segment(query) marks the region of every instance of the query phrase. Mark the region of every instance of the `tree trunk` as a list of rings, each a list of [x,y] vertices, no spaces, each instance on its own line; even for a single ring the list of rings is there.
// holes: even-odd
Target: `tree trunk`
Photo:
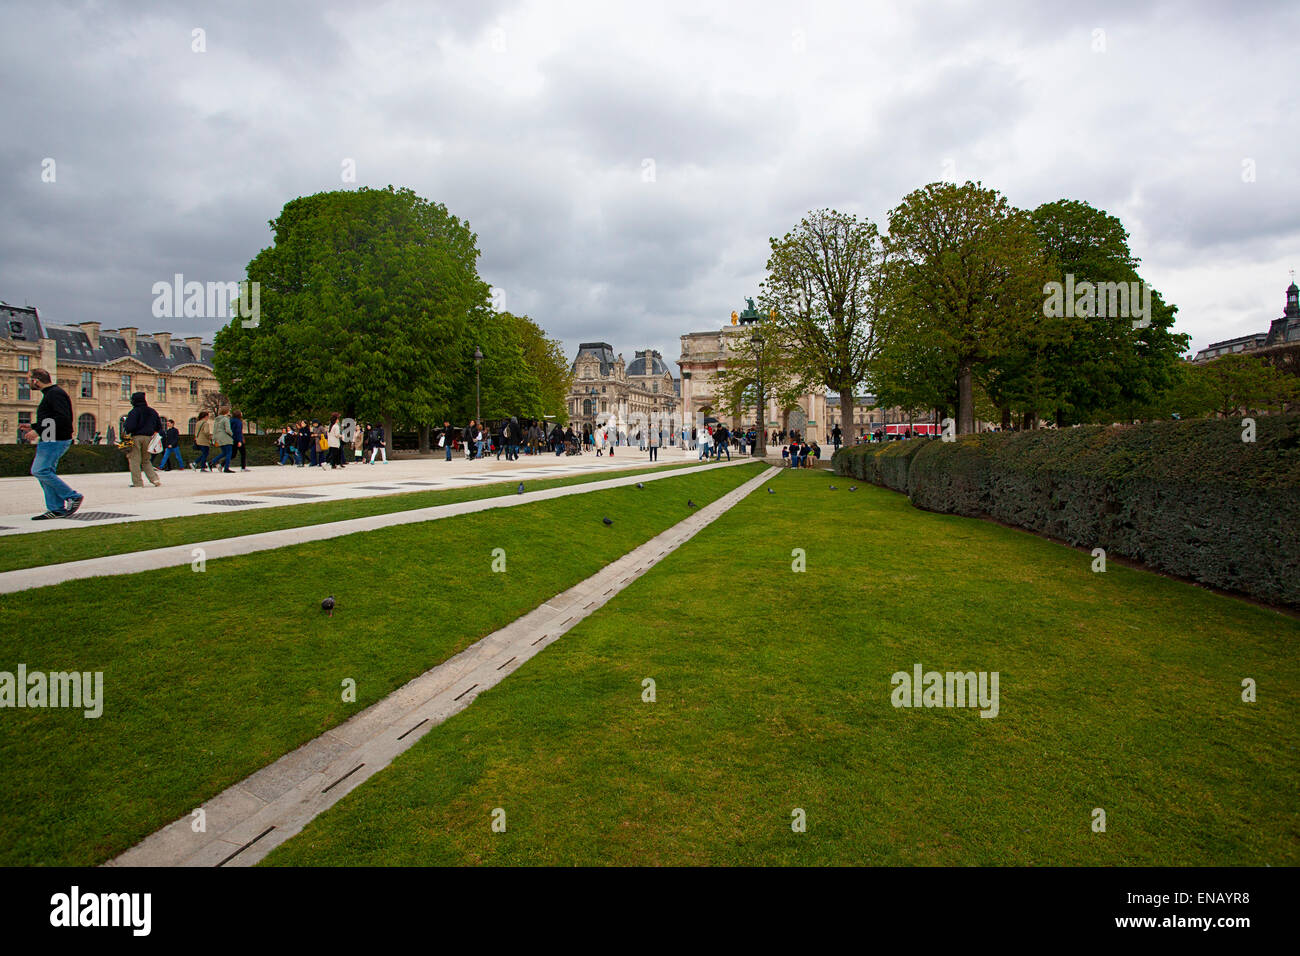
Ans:
[[[391,458],[393,451],[393,419],[386,414],[383,418],[385,433],[385,457]]]
[[[418,432],[419,434],[419,454],[426,455],[430,453],[430,445],[429,441],[430,435],[430,426],[426,424],[419,426]]]
[[[967,360],[960,364],[958,374],[958,426],[957,431],[959,435],[971,434],[975,431],[974,420],[973,393],[973,371],[972,364]]]
[[[1011,410],[1009,406],[1003,406],[1001,409],[1001,429],[1008,432],[1011,428]]]

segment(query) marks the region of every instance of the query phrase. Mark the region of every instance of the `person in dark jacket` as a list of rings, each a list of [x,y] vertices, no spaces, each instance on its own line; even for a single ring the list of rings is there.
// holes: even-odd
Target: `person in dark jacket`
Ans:
[[[180,450],[180,439],[179,432],[175,425],[174,420],[167,419],[163,440],[164,445],[163,456],[160,463],[164,471],[171,471],[170,459],[174,456],[179,469],[184,470],[185,466]]]
[[[240,471],[247,471],[246,460],[246,447],[244,425],[241,411],[237,408],[231,411],[231,428],[234,441],[234,447],[240,457]]]
[[[152,486],[156,487],[161,485],[148,450],[152,437],[164,431],[159,414],[147,404],[145,393],[140,391],[131,394],[132,410],[127,414],[123,427],[124,433],[132,437],[132,443],[127,452],[132,487],[144,487],[141,475],[142,468]]]
[[[57,464],[72,443],[73,427],[73,411],[70,399],[62,388],[54,384],[48,371],[38,367],[29,371],[29,386],[43,393],[36,414],[37,429],[29,426],[20,428],[20,436],[24,441],[38,443],[29,474],[38,480],[44,494],[46,511],[31,520],[45,520],[72,515],[81,505],[84,497],[67,485],[57,474]]]

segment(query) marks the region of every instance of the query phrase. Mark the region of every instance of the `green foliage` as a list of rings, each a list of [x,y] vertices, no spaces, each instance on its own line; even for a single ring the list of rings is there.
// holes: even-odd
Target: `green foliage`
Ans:
[[[1013,208],[1000,193],[969,181],[962,186],[935,182],[906,196],[889,215],[888,262],[885,275],[888,292],[882,371],[890,373],[879,382],[880,393],[910,404],[956,408],[958,431],[965,434],[974,430],[974,379],[996,388],[997,359],[1012,350],[1047,340],[1053,333],[1042,315],[1042,287],[1049,274],[1043,251],[1026,214]]]
[[[273,422],[333,409],[364,420],[390,418],[405,426],[435,421],[454,405],[463,403],[467,381],[472,398],[474,339],[496,332],[486,304],[489,289],[476,273],[478,253],[474,233],[443,206],[417,197],[411,190],[387,188],[320,193],[290,201],[271,225],[275,241],[248,264],[247,279],[261,283],[261,314],[258,326],[246,329],[236,317],[215,338],[215,371],[224,391],[252,417]],[[493,394],[525,402],[536,397],[515,382],[492,382]],[[519,352],[503,346],[491,368],[505,372],[507,357],[519,358]]]
[[[793,357],[796,353],[789,326],[769,314],[768,318],[746,327],[742,338],[736,340],[743,350],[730,353],[742,355],[741,359],[731,361],[713,376],[714,401],[713,414],[736,417],[748,421],[756,406],[757,376],[761,364],[763,393],[766,400],[775,402],[778,409],[789,410],[795,408],[806,389],[803,376]],[[761,348],[756,351],[751,341],[755,333],[764,339]]]
[[[526,316],[515,316],[510,313],[501,314],[513,324],[522,349],[524,365],[535,378],[539,403],[539,412],[511,411],[510,414],[545,415],[553,416],[562,424],[567,423],[568,415],[567,398],[572,381],[572,371],[560,341],[547,337],[543,329]]]
[[[892,450],[865,446],[843,450],[833,461],[838,474],[850,473],[862,454],[864,479],[908,493],[917,508],[997,520],[1088,548],[1099,547],[1165,572],[1276,603],[1300,606],[1300,538],[1293,530],[1300,525],[1300,415],[1260,417],[1255,442],[1244,442],[1241,423],[1231,420],[1160,422],[1125,427],[1083,426],[1068,429],[978,434],[954,442],[922,441],[903,443],[919,446],[903,478],[872,462]]]
[[[791,383],[801,383],[800,393],[812,385],[823,385],[843,396],[854,396],[858,385],[866,380],[880,344],[879,325],[883,303],[884,244],[875,223],[830,209],[812,211],[782,239],[771,238],[771,254],[767,263],[768,276],[761,286],[761,302],[779,331],[774,340],[782,345]]]
[[[1171,331],[1177,309],[1165,303],[1157,290],[1151,289],[1148,325],[1134,328],[1134,315],[1109,314],[1061,316],[1047,321],[1044,338],[1030,338],[1003,363],[999,390],[1006,404],[1038,413],[1061,424],[1097,421],[1099,409],[1140,406],[1172,387],[1189,337]],[[1077,287],[1082,283],[1142,283],[1137,268],[1139,261],[1129,250],[1128,235],[1119,219],[1080,201],[1062,200],[1041,205],[1032,213],[1033,227],[1053,267],[1053,279],[1064,285],[1069,274]],[[1129,313],[1139,311],[1138,303],[1129,302]]]

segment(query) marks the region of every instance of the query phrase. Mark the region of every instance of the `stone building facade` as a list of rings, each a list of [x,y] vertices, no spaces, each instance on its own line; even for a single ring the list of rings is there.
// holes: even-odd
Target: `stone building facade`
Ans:
[[[744,429],[754,426],[754,409],[741,416],[722,416],[718,414],[715,376],[732,364],[751,364],[755,362],[754,350],[750,340],[758,317],[750,300],[750,307],[742,313],[732,313],[731,323],[716,330],[686,333],[680,337],[681,354],[677,362],[681,370],[682,412],[688,421],[693,422],[700,416],[719,417],[731,430]],[[827,421],[827,390],[815,387],[800,397],[796,409],[779,409],[771,396],[767,396],[764,430],[798,431],[809,441],[825,442],[829,432]]]
[[[182,432],[194,433],[194,421],[207,394],[220,391],[212,369],[212,346],[196,336],[175,340],[170,332],[140,334],[136,328],[101,330],[99,321],[60,326],[43,321],[36,309],[0,304],[0,443],[17,443],[20,424],[32,424],[41,395],[28,387],[28,372],[34,368],[45,368],[70,397],[74,411],[76,440],[89,443],[97,432],[107,436],[110,425],[117,436],[121,421],[130,409],[130,393],[142,390],[162,417],[174,419]]]
[[[602,342],[581,343],[572,366],[573,379],[567,399],[570,420],[576,432],[586,432],[613,417],[623,425],[639,417],[663,416],[676,421],[680,418],[678,386],[658,350],[635,351],[633,362],[626,364],[621,353],[616,356],[610,344]]]
[[[1213,343],[1196,353],[1193,361],[1204,362],[1227,354],[1255,351],[1266,348],[1300,341],[1300,289],[1293,280],[1285,291],[1285,302],[1283,315],[1271,321],[1268,332],[1254,333]]]

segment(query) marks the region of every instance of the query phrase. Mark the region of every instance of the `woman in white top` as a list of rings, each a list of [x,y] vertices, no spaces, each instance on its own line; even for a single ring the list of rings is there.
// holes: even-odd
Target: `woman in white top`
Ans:
[[[327,435],[327,456],[332,469],[342,466],[341,455],[341,431],[338,413],[332,413],[331,420]]]

